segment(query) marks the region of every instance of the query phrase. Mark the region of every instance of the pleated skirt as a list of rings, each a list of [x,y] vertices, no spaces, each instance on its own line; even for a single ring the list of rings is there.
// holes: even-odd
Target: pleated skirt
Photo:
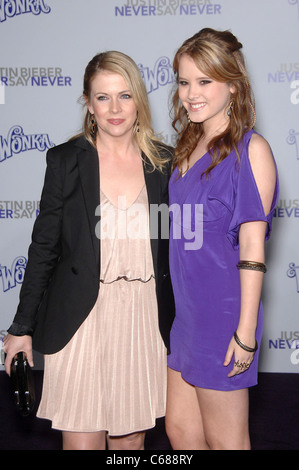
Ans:
[[[96,304],[84,322],[67,345],[58,353],[45,356],[43,389],[37,417],[52,420],[52,428],[74,432],[90,432],[105,431],[112,436],[119,436],[148,429],[154,427],[156,419],[165,415],[166,397],[166,350],[159,331],[155,285],[155,281],[152,276],[148,281],[119,279],[109,283],[101,283]]]

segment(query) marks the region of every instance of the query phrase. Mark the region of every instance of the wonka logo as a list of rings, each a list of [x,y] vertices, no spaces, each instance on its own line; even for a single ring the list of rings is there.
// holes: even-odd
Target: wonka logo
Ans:
[[[10,269],[9,267],[0,265],[0,277],[2,280],[2,284],[3,292],[6,292],[15,287],[23,282],[27,260],[24,256],[18,256],[13,262]]]
[[[54,144],[50,142],[49,134],[37,134],[25,135],[22,127],[17,125],[9,129],[8,135],[6,139],[0,135],[0,163],[16,154],[30,150],[37,150],[42,152],[49,148],[54,146]]]
[[[170,61],[169,57],[160,57],[156,62],[154,66],[153,70],[140,64],[138,66],[143,79],[146,86],[147,92],[150,93],[156,90],[161,87],[174,82],[175,80],[173,70]]]
[[[39,15],[41,13],[49,13],[52,9],[47,5],[46,5],[44,0],[0,0],[0,22],[3,22],[7,20],[7,18],[11,18],[19,15],[27,13],[31,13],[35,15]]]

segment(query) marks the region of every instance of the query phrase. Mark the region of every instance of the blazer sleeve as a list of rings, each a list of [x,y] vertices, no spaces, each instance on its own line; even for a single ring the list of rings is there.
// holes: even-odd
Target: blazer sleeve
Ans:
[[[28,253],[28,259],[23,282],[20,293],[20,299],[16,314],[12,324],[8,331],[8,333],[16,335],[30,334],[34,331],[35,319],[39,306],[60,256],[62,218],[63,206],[63,176],[61,159],[58,157],[56,149],[54,148],[47,151],[47,166],[40,204],[40,212],[35,222],[32,234],[32,238]]]

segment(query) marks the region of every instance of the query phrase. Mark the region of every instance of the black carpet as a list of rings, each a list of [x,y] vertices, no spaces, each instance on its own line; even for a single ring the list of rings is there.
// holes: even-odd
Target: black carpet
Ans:
[[[259,377],[259,385],[250,390],[250,426],[252,450],[299,450],[299,374],[282,374],[262,373]],[[31,416],[24,418],[18,415],[13,406],[10,395],[10,385],[9,378],[4,372],[0,372],[0,450],[61,450],[61,432],[51,430],[50,422],[36,418],[33,412]],[[164,429],[164,419],[159,419],[155,428],[147,432],[145,448],[149,450],[170,450],[171,448]],[[40,397],[42,382],[42,371],[35,371],[37,403]]]

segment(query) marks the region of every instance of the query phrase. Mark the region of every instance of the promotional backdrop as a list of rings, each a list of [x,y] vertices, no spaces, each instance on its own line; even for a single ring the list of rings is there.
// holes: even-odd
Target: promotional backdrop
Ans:
[[[175,52],[184,40],[205,27],[231,30],[242,44],[256,100],[257,121],[256,130],[270,142],[277,163],[280,177],[280,197],[274,220],[272,237],[267,246],[267,271],[263,292],[265,327],[260,366],[261,372],[299,372],[299,177],[299,0],[0,0],[0,284],[0,341],[5,334],[14,316],[25,269],[32,228],[39,211],[39,200],[43,182],[47,149],[68,139],[81,130],[83,111],[81,98],[83,73],[88,62],[96,53],[107,50],[119,50],[131,56],[139,66],[148,91],[155,130],[167,144],[175,145],[175,134],[171,126],[169,99],[174,81],[172,61]],[[42,367],[41,357],[36,358],[37,367]]]

